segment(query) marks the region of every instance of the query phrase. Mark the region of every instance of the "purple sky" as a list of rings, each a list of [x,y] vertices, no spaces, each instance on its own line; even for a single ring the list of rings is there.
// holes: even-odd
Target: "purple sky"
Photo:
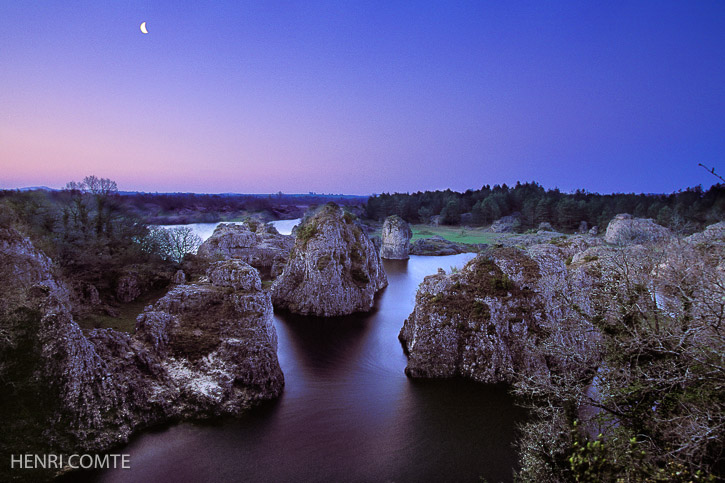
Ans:
[[[489,184],[537,181],[548,188],[585,189],[601,192],[669,192],[699,184],[709,187],[716,179],[697,166],[698,161],[725,172],[725,1],[641,2],[441,2],[369,1],[291,2],[0,2],[0,188],[42,185],[57,187],[90,174],[114,179],[123,190],[219,192],[327,192],[356,194],[448,188],[463,190]],[[148,36],[139,31],[140,22],[147,21]]]

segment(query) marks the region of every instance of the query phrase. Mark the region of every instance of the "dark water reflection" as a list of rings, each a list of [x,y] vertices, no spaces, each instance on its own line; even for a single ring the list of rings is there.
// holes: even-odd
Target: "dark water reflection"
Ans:
[[[227,419],[207,424],[184,423],[140,435],[119,452],[130,454],[132,469],[85,475],[89,480],[109,482],[152,481],[166,482],[227,481],[318,481],[323,482],[370,481],[478,481],[481,476],[491,482],[511,480],[516,457],[512,446],[516,422],[523,417],[503,387],[479,385],[460,380],[438,381],[410,381],[403,373],[406,361],[396,335],[412,309],[416,288],[425,275],[433,273],[440,267],[462,266],[472,255],[466,254],[447,257],[414,257],[409,261],[385,261],[390,285],[378,298],[373,313],[328,319],[308,318],[281,312],[275,315],[279,339],[279,358],[287,382],[281,399],[256,409],[241,419]]]

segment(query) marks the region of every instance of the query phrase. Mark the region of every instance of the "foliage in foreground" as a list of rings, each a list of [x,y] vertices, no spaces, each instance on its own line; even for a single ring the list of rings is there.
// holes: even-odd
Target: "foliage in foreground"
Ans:
[[[63,191],[50,193],[41,191],[26,192],[8,191],[0,192],[0,226],[12,227],[31,238],[36,246],[48,255],[59,267],[63,277],[71,283],[71,287],[80,292],[91,285],[97,289],[103,300],[112,298],[119,279],[131,268],[152,289],[157,289],[159,284],[169,283],[173,262],[179,262],[185,250],[195,249],[198,242],[191,233],[183,232],[183,229],[168,231],[151,230],[138,218],[122,209],[116,183],[108,179],[89,176],[79,182],[70,182]]]
[[[725,276],[722,271],[725,247],[717,244],[703,244],[694,247],[682,241],[666,246],[622,249],[613,259],[590,263],[588,269],[601,280],[592,289],[590,306],[575,306],[578,317],[570,317],[557,327],[548,327],[548,337],[540,349],[546,357],[590,366],[588,377],[574,377],[570,371],[555,371],[551,377],[522,378],[516,385],[516,392],[529,401],[535,420],[523,426],[520,444],[521,471],[518,476],[521,481],[677,481],[713,481],[724,476],[725,431]],[[600,356],[596,362],[578,353],[571,339],[578,337],[596,338]],[[562,303],[573,303],[563,290],[559,295]],[[581,408],[586,408],[596,416],[589,418]]]

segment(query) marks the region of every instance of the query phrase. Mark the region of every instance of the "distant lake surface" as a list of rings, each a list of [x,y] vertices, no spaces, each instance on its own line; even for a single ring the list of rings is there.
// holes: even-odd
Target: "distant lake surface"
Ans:
[[[403,372],[407,361],[397,337],[405,318],[411,313],[417,288],[422,279],[440,268],[462,267],[474,254],[439,257],[414,256],[408,261],[384,261],[390,284],[377,298],[373,312],[329,319],[297,316],[287,313],[274,314],[279,340],[278,353],[286,384],[280,399],[250,411],[241,419],[224,419],[209,423],[183,423],[138,435],[126,446],[112,452],[130,454],[131,468],[74,476],[89,481],[114,482],[195,482],[199,481],[240,482],[367,482],[480,481],[480,476],[490,482],[511,481],[516,459],[513,444],[516,424],[524,419],[524,412],[516,407],[504,387],[482,385],[462,380],[412,381]]]
[[[240,224],[243,222],[217,222],[213,223],[196,223],[177,225],[157,225],[168,229],[176,227],[189,227],[204,241],[211,236],[218,225],[222,223],[233,224]],[[300,223],[301,219],[295,219],[291,220],[277,220],[271,222],[279,232],[281,234],[286,235],[290,235],[293,227]]]

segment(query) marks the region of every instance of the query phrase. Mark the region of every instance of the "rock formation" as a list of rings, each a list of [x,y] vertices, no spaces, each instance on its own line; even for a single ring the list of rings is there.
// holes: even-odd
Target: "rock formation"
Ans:
[[[220,262],[210,267],[209,276],[213,283],[178,285],[138,317],[136,334],[132,335],[108,329],[97,329],[84,334],[71,315],[68,292],[53,273],[51,261],[16,231],[3,229],[0,233],[0,281],[6,288],[0,306],[0,388],[4,395],[0,404],[1,443],[26,451],[100,451],[127,440],[132,431],[149,425],[180,418],[239,413],[258,401],[278,396],[282,390],[283,378],[276,356],[276,335],[272,321],[272,308],[269,294],[260,290],[260,280],[255,270],[239,261]],[[15,284],[6,285],[12,276]]]
[[[468,263],[460,272],[447,275],[441,269],[438,274],[426,277],[417,292],[415,309],[405,322],[399,337],[409,358],[405,373],[412,377],[450,377],[462,375],[480,382],[492,383],[512,380],[515,373],[523,371],[531,372],[546,371],[545,361],[529,350],[529,346],[535,343],[539,320],[543,317],[540,297],[535,291],[541,278],[539,267],[532,259],[516,249],[498,249],[496,256],[480,255]]]
[[[187,277],[184,271],[182,270],[177,270],[172,278],[172,283],[177,284],[182,284],[186,283],[187,279]]]
[[[719,222],[708,226],[707,226],[703,232],[696,233],[685,238],[685,241],[694,245],[707,244],[705,245],[716,244],[722,244],[725,240],[725,222]]]
[[[243,224],[220,224],[209,239],[202,243],[197,253],[199,256],[211,259],[218,258],[234,258],[239,259],[258,269],[264,274],[269,273],[272,278],[279,276],[294,243],[294,237],[279,234],[272,225],[249,220]]]
[[[413,236],[409,224],[397,215],[393,215],[386,218],[382,228],[382,246],[380,250],[380,257],[386,259],[409,259],[410,240]]]
[[[387,285],[387,278],[378,253],[370,239],[356,222],[354,217],[333,203],[328,203],[312,216],[306,219],[297,227],[295,244],[283,272],[272,285],[272,298],[274,305],[303,315],[331,316],[344,315],[360,311],[369,311],[372,307],[375,293]]]
[[[538,227],[538,231],[555,231],[551,223],[547,222],[541,222]]]
[[[117,282],[116,296],[119,301],[125,303],[131,302],[141,295],[141,289],[137,274],[131,271],[120,276]]]
[[[415,308],[404,324],[399,337],[409,358],[406,374],[412,377],[432,378],[462,376],[484,383],[513,382],[518,376],[535,377],[548,377],[549,372],[566,368],[567,373],[578,374],[591,369],[594,363],[578,364],[543,356],[541,350],[537,350],[542,335],[557,331],[571,338],[571,344],[582,356],[582,360],[596,361],[596,330],[590,327],[587,338],[567,332],[567,321],[582,320],[577,310],[588,309],[591,303],[586,294],[596,278],[587,275],[591,259],[584,260],[576,269],[566,268],[567,248],[547,243],[532,246],[525,250],[514,248],[496,248],[479,255],[458,272],[447,274],[443,271],[425,278],[417,293]],[[572,281],[573,273],[577,274],[577,286]]]
[[[621,245],[638,244],[666,240],[672,236],[668,229],[657,224],[650,219],[638,218],[634,218],[628,214],[618,214],[608,224],[604,239],[607,243]]]
[[[491,249],[478,256],[457,273],[446,274],[442,271],[426,278],[417,291],[415,307],[400,331],[400,339],[409,357],[406,373],[412,377],[450,377],[459,375],[483,382],[511,382],[518,376],[537,377],[551,373],[589,376],[597,365],[599,329],[590,324],[595,319],[600,326],[621,324],[621,308],[611,300],[631,292],[630,284],[643,288],[636,303],[640,309],[652,313],[655,305],[669,314],[683,310],[682,288],[698,295],[721,285],[725,266],[725,222],[710,226],[704,232],[682,239],[671,239],[658,251],[633,241],[658,241],[670,235],[667,230],[649,221],[618,216],[610,233],[620,245],[605,244],[599,237],[579,235],[553,238],[548,243],[530,244],[526,240],[537,241],[539,234],[513,236],[525,249],[511,247]],[[551,353],[542,359],[540,345],[542,335],[565,340],[572,353],[563,359]],[[693,304],[686,308],[693,318],[711,308]],[[702,300],[714,300],[716,295],[698,297]]]
[[[507,233],[514,232],[520,224],[520,213],[516,212],[510,215],[504,216],[497,220],[491,225],[490,230],[495,233]]]

